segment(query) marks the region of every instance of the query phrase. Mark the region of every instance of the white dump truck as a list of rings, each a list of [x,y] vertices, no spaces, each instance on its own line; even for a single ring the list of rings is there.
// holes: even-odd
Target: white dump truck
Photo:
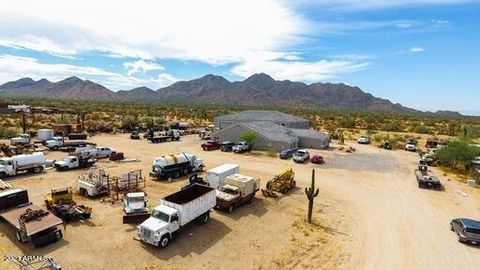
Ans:
[[[10,143],[12,146],[21,145],[25,145],[30,144],[30,135],[28,134],[21,134],[18,136],[10,139]]]
[[[170,242],[175,232],[192,221],[196,221],[201,224],[206,223],[209,219],[209,214],[211,210],[216,204],[216,196],[215,189],[204,185],[194,184],[194,185],[165,197],[160,201],[160,205],[154,208],[150,217],[137,227],[137,234],[141,241],[155,246],[166,247]]]
[[[194,155],[189,153],[179,153],[171,155],[167,155],[155,158],[152,165],[152,172],[150,172],[150,177],[157,179],[173,179],[178,178],[183,175],[187,175],[193,172],[198,172],[203,170],[204,165],[202,159],[198,158]]]
[[[239,173],[240,168],[239,165],[233,164],[223,164],[223,165],[210,169],[206,171],[206,175],[207,181],[211,187],[216,188],[218,188],[222,186],[224,182],[225,178],[236,173]]]
[[[45,142],[48,140],[52,139],[54,137],[54,133],[53,129],[38,129],[37,132],[37,137],[40,141]]]
[[[46,166],[46,161],[43,153],[35,153],[33,154],[26,154],[9,157],[0,158],[0,178],[8,176],[14,176],[20,173],[30,171],[28,172],[37,173],[42,172]]]
[[[246,203],[250,203],[258,190],[260,186],[260,179],[240,174],[234,174],[225,178],[224,185],[216,192],[217,202],[216,207],[229,210],[227,212],[232,212],[234,208],[242,204]]]

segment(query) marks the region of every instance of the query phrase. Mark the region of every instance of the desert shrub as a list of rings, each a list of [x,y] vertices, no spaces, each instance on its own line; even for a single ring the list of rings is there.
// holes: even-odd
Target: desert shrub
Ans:
[[[436,156],[442,165],[443,166],[459,171],[465,172],[467,168],[468,163],[476,156],[480,155],[480,148],[473,146],[466,142],[462,141],[453,141],[448,143],[447,147],[442,148],[436,152]]]
[[[413,132],[421,134],[429,134],[430,132],[430,131],[426,126],[422,125],[418,125],[413,128]]]
[[[348,116],[346,116],[339,120],[339,125],[343,128],[355,128],[356,124],[354,119]]]
[[[391,122],[386,124],[385,124],[382,129],[383,131],[394,132],[399,132],[403,131],[403,129],[401,125],[399,123],[395,122]]]
[[[140,122],[137,115],[133,116],[130,115],[125,117],[124,116],[121,127],[125,129],[130,130],[135,128],[139,126]]]
[[[17,131],[16,130],[12,128],[8,128],[3,126],[0,126],[0,138],[9,138],[13,137],[17,135]]]

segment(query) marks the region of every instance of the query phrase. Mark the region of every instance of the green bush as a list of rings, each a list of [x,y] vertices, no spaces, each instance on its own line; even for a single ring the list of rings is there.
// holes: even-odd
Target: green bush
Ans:
[[[17,131],[16,130],[12,128],[8,128],[3,126],[0,126],[0,138],[9,138],[13,137],[17,135]]]
[[[339,125],[343,128],[355,128],[356,125],[355,120],[350,117],[346,116],[348,117],[344,117],[339,121]]]
[[[473,146],[466,142],[462,141],[452,141],[445,147],[437,151],[436,156],[440,162],[441,165],[462,172],[466,172],[468,163],[476,156],[480,155],[480,148]]]
[[[429,134],[430,132],[430,130],[426,127],[423,125],[418,125],[413,128],[413,132],[421,134]]]

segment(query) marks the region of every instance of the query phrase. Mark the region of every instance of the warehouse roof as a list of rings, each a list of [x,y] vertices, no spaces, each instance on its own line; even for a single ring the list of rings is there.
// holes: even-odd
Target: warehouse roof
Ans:
[[[276,111],[258,110],[248,110],[240,112],[216,117],[217,120],[221,120],[226,121],[224,120],[237,121],[260,121],[283,122],[310,122],[307,119],[291,115],[281,112]]]
[[[271,141],[275,141],[294,142],[298,141],[297,135],[293,134],[291,130],[275,123],[267,121],[256,121],[252,122],[246,122],[238,124],[254,131],[265,137]]]
[[[330,135],[328,133],[322,132],[317,131],[308,129],[292,129],[294,128],[290,129],[296,136],[303,138],[320,139],[324,140],[329,139]]]

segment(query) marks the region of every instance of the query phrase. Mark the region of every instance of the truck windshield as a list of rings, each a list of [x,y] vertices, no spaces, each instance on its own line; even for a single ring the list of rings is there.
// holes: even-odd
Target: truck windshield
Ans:
[[[153,210],[152,215],[152,217],[154,217],[161,220],[161,221],[168,222],[169,222],[169,215],[166,214],[157,210]]]
[[[226,188],[225,188],[222,190],[226,193],[234,195],[237,194],[237,191],[232,189]]]
[[[0,160],[0,165],[5,166],[6,164],[7,163],[3,160]]]
[[[132,203],[139,202],[144,202],[144,197],[130,197],[129,196],[128,201]]]

